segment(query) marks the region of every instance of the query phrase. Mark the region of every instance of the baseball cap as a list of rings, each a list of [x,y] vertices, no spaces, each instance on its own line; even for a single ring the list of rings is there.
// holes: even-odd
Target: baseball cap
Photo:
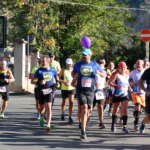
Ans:
[[[73,60],[71,58],[67,58],[66,60],[66,64],[73,64]]]
[[[125,62],[123,61],[121,61],[118,65],[118,67],[122,67],[123,69],[123,67],[127,68],[127,66]]]
[[[91,49],[86,49],[88,48],[84,49],[83,48],[82,53],[84,55],[91,55],[92,54]]]

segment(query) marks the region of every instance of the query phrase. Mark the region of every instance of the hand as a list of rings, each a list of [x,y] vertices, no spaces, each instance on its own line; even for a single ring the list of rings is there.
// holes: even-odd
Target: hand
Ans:
[[[41,82],[41,85],[45,85],[46,83],[46,81],[45,80],[41,80],[40,84]]]
[[[9,79],[7,79],[3,80],[7,83],[9,83]]]
[[[147,96],[150,96],[150,91],[147,91],[145,92]]]
[[[60,88],[60,83],[58,81],[56,84],[56,88]]]

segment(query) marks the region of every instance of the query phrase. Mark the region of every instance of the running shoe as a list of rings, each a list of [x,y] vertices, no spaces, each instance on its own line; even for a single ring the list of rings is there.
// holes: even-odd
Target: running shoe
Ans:
[[[122,130],[123,130],[124,133],[128,134],[129,132],[127,127],[125,125]]]
[[[81,129],[81,123],[79,123],[79,129]]]
[[[110,107],[109,104],[106,104],[106,106],[104,110],[105,113],[108,112]]]
[[[87,138],[87,136],[85,132],[81,131],[81,135],[80,138],[86,140]]]
[[[1,113],[0,116],[1,119],[4,119],[5,117],[4,113]]]
[[[50,129],[51,125],[49,123],[48,125],[47,123],[46,128]]]
[[[145,124],[142,123],[140,127],[140,133],[143,134],[145,133]]]
[[[44,127],[44,119],[41,119],[40,122],[40,126],[43,127]]]
[[[139,129],[138,125],[134,125],[134,130],[135,132],[139,131]]]
[[[100,129],[105,129],[105,125],[102,123],[100,123],[99,126]]]
[[[73,120],[70,116],[69,119],[69,124],[73,124]]]
[[[112,116],[112,113],[109,111],[108,110],[107,116],[110,117]]]
[[[111,130],[112,132],[116,132],[116,128],[114,124],[111,125]]]
[[[40,120],[40,113],[38,111],[36,118],[38,120]]]
[[[65,119],[65,115],[63,113],[61,116],[61,120],[64,121]]]

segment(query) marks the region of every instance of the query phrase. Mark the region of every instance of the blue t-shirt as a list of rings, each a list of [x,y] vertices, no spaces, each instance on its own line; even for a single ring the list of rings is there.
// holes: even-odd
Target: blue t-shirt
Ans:
[[[79,62],[74,65],[73,72],[74,73],[76,74],[77,72],[78,75],[77,90],[80,90],[78,91],[83,90],[81,91],[88,90],[93,91],[94,89],[96,75],[97,71],[102,71],[102,68],[100,67],[99,66],[96,62],[90,61],[89,63],[85,63],[82,61]]]
[[[39,79],[38,80],[38,86],[42,88],[49,88],[55,84],[55,82],[54,82],[57,75],[57,73],[55,69],[51,68],[48,69],[44,68],[40,67],[42,68],[40,68],[35,72],[34,77],[35,78]],[[43,80],[47,81],[46,82],[46,84],[44,85],[40,85],[40,81]]]

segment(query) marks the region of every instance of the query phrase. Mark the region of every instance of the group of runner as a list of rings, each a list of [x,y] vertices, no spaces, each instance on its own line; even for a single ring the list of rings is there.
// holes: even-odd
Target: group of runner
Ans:
[[[104,58],[100,57],[95,61],[91,60],[92,50],[84,48],[81,53],[82,57],[81,61],[74,64],[72,58],[67,58],[65,61],[65,68],[61,69],[60,65],[54,58],[56,57],[52,54],[46,55],[41,56],[37,61],[37,66],[34,66],[31,72],[30,77],[32,83],[35,84],[35,94],[37,114],[37,118],[40,122],[40,126],[44,127],[45,122],[47,130],[51,128],[52,112],[52,107],[54,102],[56,89],[60,87],[62,95],[61,116],[62,121],[66,119],[65,116],[66,103],[69,102],[69,115],[68,122],[73,125],[74,121],[72,116],[75,94],[77,99],[78,105],[78,115],[79,127],[81,131],[81,139],[87,139],[87,126],[91,116],[92,112],[96,105],[99,119],[99,126],[101,129],[105,129],[104,118],[104,110],[108,109],[108,114],[112,116],[111,131],[116,132],[116,127],[117,117],[119,114],[123,127],[122,129],[125,134],[129,132],[127,125],[128,117],[128,103],[131,98],[135,106],[133,111],[134,121],[134,130],[144,133],[145,129],[145,124],[150,122],[150,74],[149,61],[140,59],[137,60],[134,66],[134,70],[129,71],[126,63],[122,61],[118,63],[116,69],[113,62],[109,62],[108,68],[105,68],[106,63]],[[7,85],[15,80],[10,70],[7,69],[6,61],[2,60],[0,63],[0,92],[2,95],[3,102],[0,117],[4,119],[4,111],[6,110],[8,97]],[[139,121],[140,115],[144,108],[146,112],[145,117],[139,127]]]

